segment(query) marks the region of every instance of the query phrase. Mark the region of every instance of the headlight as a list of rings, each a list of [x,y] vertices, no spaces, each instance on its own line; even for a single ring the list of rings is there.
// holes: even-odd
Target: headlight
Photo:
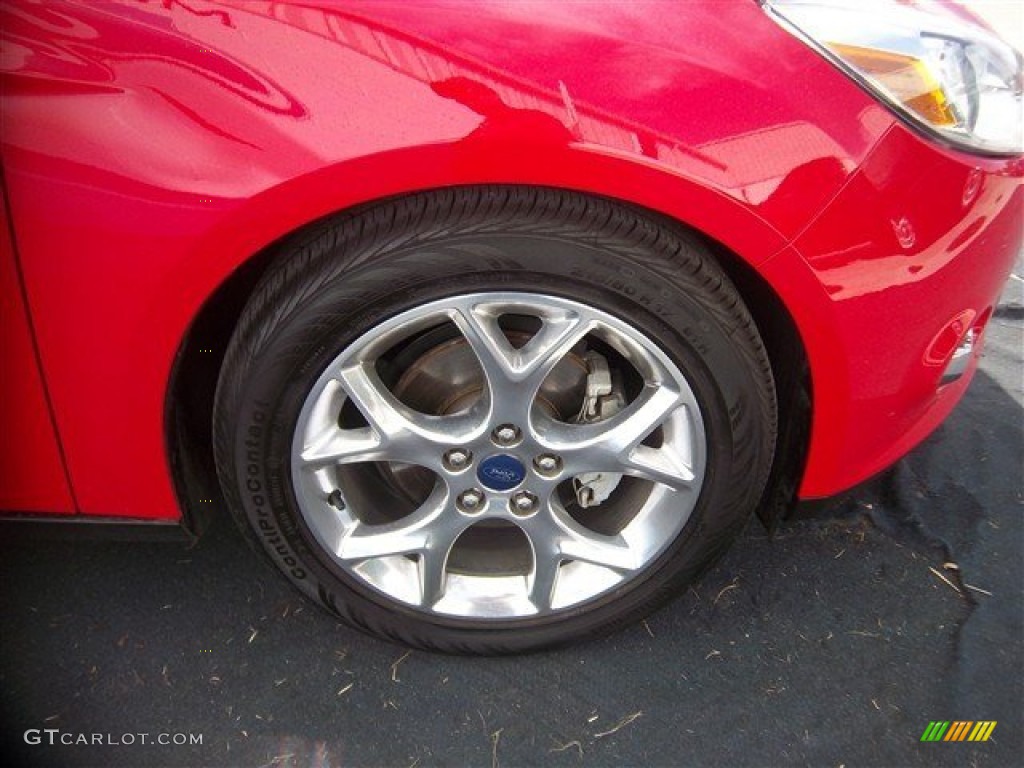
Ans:
[[[990,154],[1015,154],[1024,152],[1024,111],[1021,54],[987,30],[954,15],[934,2],[863,0],[855,2],[832,1],[766,0],[763,4],[770,14],[916,125],[956,145]]]

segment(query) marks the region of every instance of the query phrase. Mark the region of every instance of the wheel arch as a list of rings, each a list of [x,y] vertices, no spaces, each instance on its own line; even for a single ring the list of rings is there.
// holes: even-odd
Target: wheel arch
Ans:
[[[264,271],[289,245],[337,219],[397,197],[459,186],[508,186],[507,182],[486,181],[475,184],[410,186],[406,192],[389,194],[372,183],[364,186],[362,196],[347,189],[319,198],[317,205],[303,207],[295,203],[342,180],[326,171],[315,174],[300,187],[289,185],[268,192],[222,223],[209,241],[221,243],[220,258],[224,265],[222,277],[206,294],[178,346],[165,394],[165,444],[174,489],[187,528],[199,534],[207,526],[211,499],[220,498],[213,459],[211,430],[214,394],[224,354],[242,310]],[[680,197],[660,197],[660,206],[652,208],[652,189],[666,191],[664,178],[652,186],[649,168],[632,169],[631,173],[611,173],[605,168],[591,178],[608,181],[609,190],[579,189],[579,185],[519,182],[515,186],[542,186],[603,197],[701,237],[737,287],[752,314],[768,350],[779,393],[780,429],[772,472],[758,514],[769,529],[784,515],[795,499],[807,453],[810,430],[810,381],[806,352],[792,315],[781,297],[756,269],[784,244],[783,238],[755,214],[720,193],[674,178],[670,186],[686,192]],[[253,249],[254,238],[262,235],[265,243]],[[356,178],[381,178],[354,171]],[[679,216],[684,209],[697,215]]]

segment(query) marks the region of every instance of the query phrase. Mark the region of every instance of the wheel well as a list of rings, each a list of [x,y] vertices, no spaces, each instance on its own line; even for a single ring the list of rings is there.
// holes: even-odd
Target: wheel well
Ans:
[[[717,242],[710,241],[710,246],[720,265],[733,281],[752,315],[767,350],[775,381],[778,407],[778,431],[773,465],[758,510],[758,515],[768,530],[772,532],[779,522],[792,514],[806,463],[810,439],[812,391],[808,357],[796,324],[786,306],[771,287],[749,264]]]
[[[244,307],[266,268],[273,262],[277,249],[271,246],[254,255],[233,272],[204,303],[179,347],[173,368],[165,406],[166,444],[175,492],[182,510],[184,527],[196,535],[201,534],[210,522],[210,508],[224,506],[213,455],[212,420],[215,391],[227,347]]]
[[[261,276],[282,250],[280,245],[323,223],[322,219],[308,224],[252,256],[227,278],[204,303],[180,345],[172,372],[165,412],[167,448],[174,486],[184,516],[183,525],[192,532],[199,535],[210,522],[209,509],[223,505],[212,450],[212,420],[215,391],[226,349],[243,310]],[[753,317],[767,349],[775,379],[778,402],[779,431],[772,470],[758,510],[759,517],[769,530],[788,514],[795,501],[805,463],[810,431],[810,379],[806,353],[793,319],[780,298],[754,269],[722,244],[698,233],[739,291]],[[661,220],[666,226],[692,228],[651,210],[619,201],[647,217]]]

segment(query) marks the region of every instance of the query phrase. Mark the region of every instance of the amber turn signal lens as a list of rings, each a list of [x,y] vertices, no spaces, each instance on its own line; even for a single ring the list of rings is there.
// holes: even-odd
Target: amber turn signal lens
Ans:
[[[957,124],[957,120],[939,83],[935,80],[926,64],[914,57],[882,50],[828,42],[827,47],[862,73],[876,81],[903,105],[931,124],[937,126],[953,126]]]

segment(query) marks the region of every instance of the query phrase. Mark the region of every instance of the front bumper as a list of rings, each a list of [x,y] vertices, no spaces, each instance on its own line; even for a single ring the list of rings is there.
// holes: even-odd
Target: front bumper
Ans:
[[[811,369],[813,412],[808,460],[799,494],[801,498],[820,498],[846,490],[897,460],[932,431],[952,409],[966,389],[975,370],[984,338],[984,329],[1021,246],[1024,160],[975,157],[940,147],[895,124],[831,202],[785,251],[762,266],[762,273],[780,291],[801,330]]]

